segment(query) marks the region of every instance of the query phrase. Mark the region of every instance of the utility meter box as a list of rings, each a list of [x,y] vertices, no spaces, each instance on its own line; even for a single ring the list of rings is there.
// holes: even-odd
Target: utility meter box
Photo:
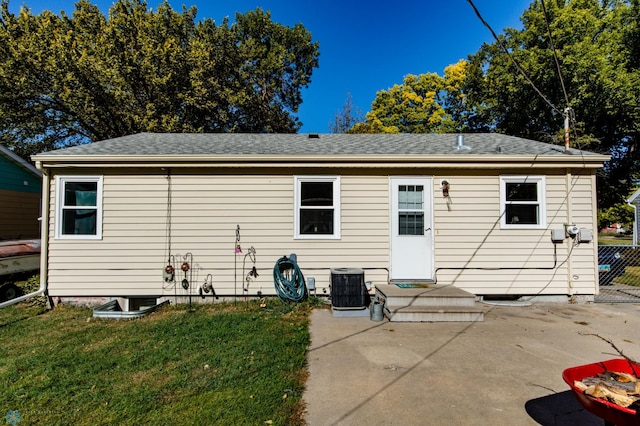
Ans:
[[[560,228],[558,229],[551,229],[551,238],[552,242],[557,244],[560,243],[564,242],[565,238],[566,238],[565,231],[564,229]]]
[[[580,228],[577,235],[577,239],[579,243],[583,243],[590,242],[593,240],[593,234],[591,230],[592,229],[584,228]]]

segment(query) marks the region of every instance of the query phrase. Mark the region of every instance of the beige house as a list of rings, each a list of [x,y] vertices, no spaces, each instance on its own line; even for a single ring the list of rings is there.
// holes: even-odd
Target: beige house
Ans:
[[[168,298],[197,295],[203,282],[211,282],[218,296],[238,297],[275,294],[272,273],[276,260],[293,252],[305,277],[314,277],[317,294],[328,294],[331,268],[362,268],[373,286],[390,282],[433,282],[455,286],[479,296],[517,295],[567,299],[571,297],[591,298],[598,292],[596,198],[595,172],[609,157],[500,134],[353,135],[331,134],[161,134],[143,133],[36,155],[33,159],[45,176],[42,277],[53,300],[107,300],[111,298]],[[176,269],[173,281],[164,271],[169,264]],[[246,276],[253,265],[259,277]],[[190,270],[184,272],[180,267],[187,262]]]

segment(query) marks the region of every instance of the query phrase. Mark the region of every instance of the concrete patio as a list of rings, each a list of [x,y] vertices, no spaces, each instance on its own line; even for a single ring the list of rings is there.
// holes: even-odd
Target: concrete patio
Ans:
[[[484,322],[456,323],[415,323],[375,322],[366,317],[334,318],[329,310],[315,310],[311,318],[311,346],[309,356],[309,377],[304,397],[307,404],[306,421],[312,425],[603,425],[604,421],[584,410],[562,379],[563,370],[570,367],[620,357],[611,345],[590,333],[611,340],[626,356],[640,360],[640,304],[583,304],[539,303],[528,306],[504,306],[482,305],[485,311]]]

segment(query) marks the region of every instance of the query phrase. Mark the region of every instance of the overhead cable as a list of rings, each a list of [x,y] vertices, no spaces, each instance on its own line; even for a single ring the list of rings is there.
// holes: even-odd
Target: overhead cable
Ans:
[[[565,86],[563,77],[560,66],[551,31],[548,15],[545,4],[544,0],[541,0],[541,3],[544,15],[545,23],[547,28],[549,39],[550,44],[552,49],[554,59],[556,66],[557,71],[563,92],[565,100],[566,107],[569,107],[569,101],[567,93]]]
[[[491,33],[494,38],[499,45],[511,60],[517,69],[523,76],[531,86],[554,111],[561,115],[563,114],[536,86],[519,64],[511,54],[508,50],[504,44],[498,37],[491,27],[484,19],[475,5],[472,0],[467,0],[467,1],[473,9],[479,19],[483,24]]]

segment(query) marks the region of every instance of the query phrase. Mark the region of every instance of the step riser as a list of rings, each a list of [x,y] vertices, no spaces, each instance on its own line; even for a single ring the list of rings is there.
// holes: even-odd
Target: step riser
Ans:
[[[385,300],[384,315],[394,322],[475,322],[484,320],[484,311],[476,306],[476,296],[453,286],[407,287],[399,287],[391,285],[376,286],[376,296]]]
[[[402,297],[394,296],[386,299],[385,300],[387,304],[395,306],[475,306],[475,297],[456,297],[452,298],[448,297],[429,297],[425,296],[419,297]]]
[[[384,311],[390,322],[480,322],[484,321],[484,313],[472,312],[466,313],[462,312],[458,313],[423,312],[407,313],[396,313],[392,314],[386,310]]]

